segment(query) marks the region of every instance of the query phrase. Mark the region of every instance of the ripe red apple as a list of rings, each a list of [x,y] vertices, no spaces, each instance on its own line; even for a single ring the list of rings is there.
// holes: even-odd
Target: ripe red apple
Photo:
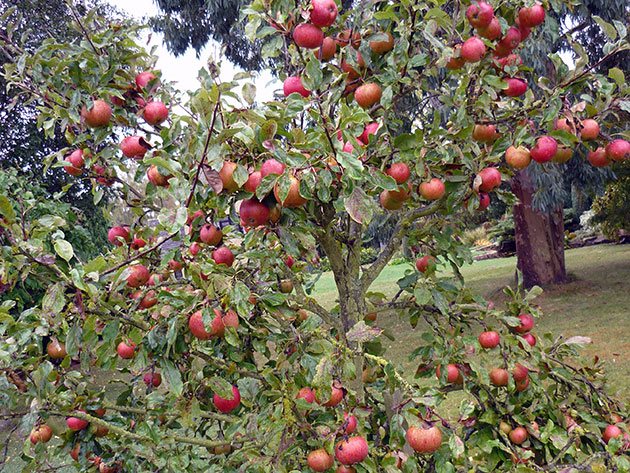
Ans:
[[[147,386],[156,388],[160,386],[162,381],[161,374],[159,373],[154,372],[154,373],[149,372],[144,374],[143,379],[144,382]]]
[[[221,412],[226,414],[234,410],[239,406],[241,398],[239,390],[236,386],[232,386],[232,399],[225,399],[221,397],[215,393],[213,397],[213,403],[216,408]]]
[[[311,4],[310,19],[311,23],[318,27],[327,27],[333,25],[338,13],[338,9],[334,0],[312,0]]]
[[[286,78],[283,84],[283,91],[286,98],[293,93],[297,93],[305,98],[309,97],[311,93],[309,90],[305,89],[302,83],[301,77],[297,76],[291,76]]]
[[[488,167],[481,170],[478,174],[481,179],[481,183],[478,189],[483,192],[490,192],[501,185],[501,174],[497,168],[493,167]]]
[[[508,434],[511,441],[515,444],[519,445],[525,442],[529,435],[527,431],[524,427],[519,426],[511,430],[509,434]]]
[[[188,249],[188,250],[190,254],[193,258],[199,254],[202,248],[200,244],[198,242],[195,242],[191,243]]]
[[[203,322],[203,315],[201,310],[198,310],[189,317],[188,324],[189,329],[192,334],[197,338],[201,340],[209,340],[214,335],[214,331],[211,327],[211,331],[209,333],[206,329]],[[214,324],[214,319],[211,325],[212,327]]]
[[[308,403],[312,403],[316,401],[316,399],[314,391],[309,387],[304,387],[299,390],[296,399],[303,399]]]
[[[435,259],[433,256],[429,255],[425,255],[417,259],[415,263],[416,268],[419,272],[424,273],[430,268],[428,267],[435,265]]]
[[[515,380],[515,385],[516,389],[518,392],[522,392],[526,390],[528,387],[530,383],[530,382],[529,378],[527,378],[522,381],[519,381]]]
[[[134,250],[138,250],[146,246],[146,241],[142,238],[138,237],[134,237],[130,245],[130,248]]]
[[[283,207],[290,208],[295,208],[303,206],[307,201],[306,199],[301,196],[299,192],[300,186],[300,182],[295,176],[290,176],[290,182],[289,191],[287,195],[283,201],[280,197],[280,192],[279,183],[276,183],[273,190],[276,201],[280,203]]]
[[[169,180],[174,176],[170,175],[165,175],[161,174],[157,166],[152,164],[147,171],[147,175],[148,179],[151,183],[157,187],[169,187]]]
[[[514,327],[514,331],[520,334],[526,333],[532,330],[535,324],[535,321],[532,315],[527,313],[522,313],[518,317],[520,321],[520,326]]]
[[[410,426],[406,432],[406,440],[414,451],[424,454],[432,453],[438,450],[442,443],[442,435],[441,431],[437,426],[423,427]]]
[[[124,156],[135,159],[142,159],[146,153],[150,149],[150,145],[142,137],[138,136],[130,136],[126,137],[121,141],[120,146]]]
[[[69,174],[73,176],[80,176],[83,172],[83,168],[85,163],[83,155],[83,150],[77,149],[72,152],[72,153],[63,159],[71,164],[64,166],[64,170]]]
[[[466,17],[473,28],[478,29],[487,27],[494,17],[494,8],[483,0],[478,2],[474,2],[466,9]]]
[[[554,130],[562,130],[575,135],[576,130],[574,125],[568,118],[563,117],[556,119],[554,122]]]
[[[294,264],[295,260],[294,259],[291,255],[288,255],[285,259],[284,261],[288,268],[292,268]]]
[[[495,386],[508,386],[509,374],[507,370],[500,368],[495,368],[490,371],[489,376],[491,383]]]
[[[525,80],[518,78],[507,78],[505,80],[507,84],[507,88],[503,90],[504,94],[509,97],[518,97],[524,94],[527,90],[527,83]]]
[[[147,103],[143,110],[143,117],[147,123],[154,126],[159,125],[167,119],[169,114],[168,108],[160,101],[152,101]]]
[[[357,137],[357,140],[364,145],[368,145],[369,141],[369,137],[376,134],[380,127],[380,122],[371,122],[366,125],[361,135]]]
[[[347,29],[338,34],[336,40],[338,45],[342,48],[350,44],[356,49],[358,49],[360,45],[361,40],[361,36],[358,31],[354,31],[350,29]]]
[[[490,197],[488,193],[481,192],[479,195],[479,204],[477,209],[478,211],[482,211],[488,208],[491,202],[491,201]]]
[[[495,17],[493,17],[487,27],[477,29],[478,35],[482,37],[493,41],[499,39],[502,33],[501,26],[499,20]]]
[[[507,67],[517,67],[522,65],[522,58],[517,54],[512,53],[502,58],[495,58],[495,62],[499,70],[505,71]]]
[[[362,436],[353,436],[338,442],[335,448],[335,456],[338,461],[344,465],[351,465],[362,462],[368,455],[369,449],[367,441]]]
[[[391,164],[386,171],[386,174],[393,178],[398,184],[403,184],[409,179],[410,175],[410,170],[407,164],[401,162],[397,162]]]
[[[272,158],[263,162],[261,169],[261,175],[263,179],[268,175],[273,174],[280,175],[284,173],[286,166],[282,163]]]
[[[553,158],[554,162],[562,164],[568,162],[572,158],[573,154],[573,149],[569,147],[561,145],[558,145],[558,149],[556,153]]]
[[[143,309],[147,309],[152,307],[156,305],[158,301],[156,291],[150,290],[145,294],[141,291],[134,292],[131,296],[134,300],[140,299],[138,306],[138,308]]]
[[[295,27],[293,34],[293,38],[297,46],[309,49],[313,49],[318,48],[322,45],[324,37],[322,30],[313,24],[308,23],[304,23]]]
[[[447,370],[447,377],[446,381],[449,383],[458,384],[463,384],[463,377],[461,372],[455,364],[449,364],[446,366]],[[436,375],[439,380],[441,377],[441,365],[437,365],[436,370]]]
[[[526,148],[522,146],[517,147],[511,146],[506,150],[505,156],[507,164],[516,169],[521,170],[525,168],[530,164],[531,160],[530,151]]]
[[[394,38],[390,32],[380,33],[381,34],[385,34],[387,38],[378,40],[373,40],[369,42],[369,46],[373,53],[380,55],[384,54],[390,51],[394,48]]]
[[[239,189],[239,185],[236,182],[233,177],[234,172],[238,164],[230,161],[224,161],[222,168],[219,172],[219,176],[223,184],[223,188],[229,192],[234,192]]]
[[[320,405],[327,407],[334,407],[338,405],[343,400],[344,394],[344,390],[340,387],[333,385],[332,388],[330,398],[325,402]]]
[[[486,53],[486,47],[484,43],[480,38],[474,36],[469,38],[462,44],[461,51],[461,57],[467,62],[471,63],[480,61],[484,57]]]
[[[451,57],[446,64],[446,68],[450,70],[456,70],[461,68],[465,64],[465,60],[461,56],[461,43],[454,45],[454,53]]]
[[[140,89],[144,89],[148,84],[156,79],[156,77],[152,72],[146,71],[144,71],[136,75],[135,80],[136,85]]]
[[[430,181],[421,183],[418,190],[422,197],[427,200],[437,200],[443,197],[446,191],[444,183],[438,178],[432,178]]]
[[[591,165],[597,167],[602,167],[609,166],[610,162],[607,156],[605,148],[599,147],[593,151],[589,151],[587,158]]]
[[[128,344],[124,342],[120,342],[117,347],[117,353],[120,358],[125,359],[131,359],[135,356],[136,348],[136,344],[132,342]]]
[[[473,131],[472,136],[474,140],[485,143],[492,143],[498,139],[499,135],[496,130],[495,125],[475,124]]]
[[[50,426],[45,424],[41,424],[33,429],[30,434],[30,440],[32,444],[43,443],[47,443],[52,438],[53,432]]]
[[[239,208],[240,221],[242,226],[253,227],[264,225],[269,221],[270,215],[270,209],[255,198],[251,198],[242,201]]]
[[[521,35],[520,31],[517,27],[511,26],[507,31],[505,35],[497,44],[494,51],[494,55],[499,58],[507,56],[520,44],[521,40]]]
[[[335,40],[331,37],[325,37],[319,50],[317,54],[318,59],[324,61],[328,61],[334,57],[337,51],[337,44]]]
[[[222,246],[212,251],[212,258],[216,264],[221,265],[225,265],[231,267],[235,259],[234,255],[230,249],[226,246]]]
[[[341,465],[336,468],[335,473],[356,473],[356,469],[350,466]]]
[[[536,4],[531,7],[524,7],[519,10],[518,15],[519,24],[525,27],[531,28],[539,25],[543,23],[545,19],[545,10],[541,4]]]
[[[199,236],[201,241],[206,244],[213,246],[218,245],[221,241],[223,237],[222,231],[213,225],[214,224],[206,223],[200,230]]]
[[[136,288],[146,284],[150,276],[149,272],[145,266],[141,264],[137,264],[130,267],[129,275],[128,275],[126,280],[129,287]]]
[[[85,105],[80,112],[85,122],[89,127],[94,128],[104,127],[109,125],[112,114],[111,108],[107,102],[99,99],[94,101],[92,107],[88,109]]]
[[[370,108],[374,105],[380,102],[382,94],[381,88],[378,84],[374,83],[365,83],[357,88],[354,94],[354,98],[358,105],[365,109],[366,108]]]
[[[478,336],[478,340],[480,344],[483,348],[489,349],[494,348],[499,345],[500,341],[500,336],[498,332],[494,331],[484,331]]]
[[[610,424],[611,425],[607,425],[603,432],[602,437],[605,443],[608,443],[611,439],[616,438],[620,438],[623,433],[621,429],[618,426]]]
[[[93,173],[97,176],[96,181],[100,184],[104,186],[110,187],[115,181],[109,177],[108,178],[108,173],[105,167],[98,164],[93,164],[92,169]]]
[[[116,246],[122,246],[123,242],[129,242],[131,238],[128,227],[122,226],[113,226],[108,232],[108,241],[112,244]]]
[[[324,472],[332,467],[334,463],[333,457],[327,453],[325,449],[321,448],[310,452],[307,458],[307,464],[313,471],[318,472]]]
[[[531,347],[535,346],[537,342],[536,338],[533,334],[529,333],[525,333],[527,334],[523,334],[522,337]]]
[[[515,381],[520,382],[524,382],[528,377],[529,370],[526,367],[519,363],[517,363],[514,368],[512,374],[514,378]]]
[[[251,193],[255,193],[262,180],[262,175],[260,171],[255,171],[248,175],[248,179],[243,186],[244,190]]]
[[[348,413],[344,413],[344,423],[345,427],[344,431],[346,434],[350,434],[356,431],[356,430],[358,423],[357,418],[353,415]]]
[[[581,122],[580,127],[581,131],[580,132],[580,136],[583,141],[594,140],[599,136],[600,130],[600,126],[595,120],[591,119],[586,119]]]
[[[623,139],[615,139],[607,145],[605,149],[608,160],[617,161],[621,161],[630,158],[630,143]]]
[[[393,191],[383,190],[379,196],[379,200],[382,207],[387,210],[399,210],[404,205],[404,200],[397,199],[391,192]]]
[[[555,139],[549,136],[544,135],[538,138],[534,147],[530,151],[531,158],[535,161],[539,163],[544,163],[552,160],[556,153],[558,148],[558,145]]]
[[[84,430],[89,424],[89,422],[79,418],[75,417],[69,417],[67,418],[66,419],[66,424],[68,428],[72,431],[77,431]],[[81,412],[86,412],[84,411],[78,411]]]
[[[53,338],[49,342],[46,349],[48,356],[52,359],[62,359],[66,357],[67,353],[65,345],[57,340],[58,339]]]

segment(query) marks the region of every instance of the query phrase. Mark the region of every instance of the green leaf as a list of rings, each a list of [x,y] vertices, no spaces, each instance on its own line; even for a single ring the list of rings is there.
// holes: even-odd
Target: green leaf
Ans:
[[[346,210],[352,219],[358,223],[363,224],[367,224],[371,221],[374,211],[374,201],[359,187],[355,187],[351,195],[344,200],[344,205]]]
[[[594,15],[593,18],[598,24],[609,38],[614,41],[617,37],[617,31],[614,26],[609,23],[608,23],[601,18],[601,17]]]
[[[161,361],[162,373],[171,390],[175,396],[181,396],[183,389],[183,384],[180,372],[172,361],[167,359],[164,359]]]
[[[11,203],[7,197],[3,195],[0,195],[0,214],[6,219],[8,223],[13,223],[16,216]]]
[[[207,382],[208,385],[214,394],[216,394],[222,398],[228,400],[233,399],[232,385],[224,379],[220,377],[215,376],[210,378]]]
[[[256,94],[256,86],[253,84],[248,82],[243,85],[242,89],[242,93],[243,97],[249,105],[251,105],[255,102]]]
[[[44,296],[42,300],[42,311],[48,314],[56,314],[60,313],[65,305],[65,299],[64,295],[65,287],[62,283],[57,283],[48,287]]]
[[[625,84],[625,76],[622,70],[616,67],[612,67],[608,72],[608,76],[615,81],[620,88],[624,86]]]
[[[304,86],[307,90],[316,90],[321,84],[323,79],[323,75],[321,67],[321,63],[313,57],[309,61],[306,66],[305,70],[305,74],[302,78]]]
[[[65,240],[61,239],[57,239],[59,240],[55,240],[54,247],[56,253],[61,257],[68,262],[73,258],[74,254],[73,248],[71,244]]]

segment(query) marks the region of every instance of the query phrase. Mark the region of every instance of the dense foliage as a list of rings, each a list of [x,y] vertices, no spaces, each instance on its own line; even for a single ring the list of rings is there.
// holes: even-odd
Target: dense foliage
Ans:
[[[377,472],[460,471],[630,470],[622,406],[606,394],[600,364],[576,365],[576,349],[589,340],[532,333],[539,311],[533,302],[539,290],[506,289],[506,307],[495,307],[467,289],[458,269],[472,258],[460,238],[462,221],[509,194],[496,189],[512,169],[564,160],[573,148],[588,149],[594,166],[629,158],[623,138],[612,148],[604,130],[628,104],[624,74],[596,75],[583,50],[574,71],[553,55],[554,75],[534,78],[513,54],[527,26],[507,28],[516,20],[540,25],[540,5],[497,5],[492,18],[506,37],[518,35],[519,41],[479,39],[471,29],[465,4],[448,15],[436,5],[417,0],[372,4],[331,16],[331,3],[296,4],[287,0],[256,0],[246,9],[250,39],[265,39],[264,56],[283,60],[284,98],[254,107],[254,87],[246,73],[227,83],[219,83],[216,63],[199,72],[200,89],[185,98],[160,79],[150,56],[135,42],[139,27],[123,22],[106,24],[91,13],[77,24],[84,37],[70,42],[47,41],[33,53],[23,53],[10,31],[1,46],[13,59],[5,68],[6,81],[39,107],[39,125],[51,137],[59,127],[71,145],[45,161],[93,184],[96,201],[109,185],[123,196],[127,207],[109,231],[112,251],[88,260],[81,259],[65,235],[66,222],[48,226],[20,211],[19,196],[9,195],[1,200],[3,267],[10,268],[5,285],[32,278],[48,282],[41,304],[22,309],[8,299],[0,307],[1,400],[34,431],[23,455],[29,472],[67,461],[69,453],[80,471],[289,471]],[[423,329],[411,358],[419,363],[416,374],[402,372],[386,358],[381,337],[396,337],[378,327],[382,317],[400,317]],[[393,298],[379,292],[372,283],[403,245],[415,257]],[[373,262],[362,266],[361,253],[370,221],[386,212],[396,224]],[[337,301],[318,301],[312,295],[321,250],[328,259],[340,295]],[[611,56],[627,48],[625,26],[601,22],[610,39],[603,49]],[[411,130],[394,112],[396,105],[412,95],[418,104]],[[534,80],[540,85],[536,95],[525,84]],[[477,23],[477,34],[492,35]],[[48,445],[54,431],[60,439]]]

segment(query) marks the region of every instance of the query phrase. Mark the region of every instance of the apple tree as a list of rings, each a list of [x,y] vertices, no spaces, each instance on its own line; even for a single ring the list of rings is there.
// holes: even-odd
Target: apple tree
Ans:
[[[184,94],[175,90],[154,67],[155,59],[138,44],[139,27],[129,22],[107,22],[93,13],[76,19],[80,40],[65,43],[49,38],[33,53],[25,53],[8,27],[1,48],[12,59],[3,72],[8,84],[38,107],[40,128],[49,135],[59,128],[70,145],[46,158],[46,166],[61,167],[77,179],[93,179],[96,201],[107,187],[119,197],[108,237],[112,250],[88,261],[78,257],[67,237],[71,223],[24,212],[13,195],[0,196],[2,284],[9,287],[31,277],[47,284],[41,304],[19,309],[10,298],[0,305],[0,397],[12,416],[32,430],[22,452],[24,471],[45,471],[69,464],[81,471],[236,471],[439,472],[470,471],[629,471],[627,411],[606,393],[600,362],[580,365],[576,350],[589,339],[536,333],[536,289],[508,288],[500,308],[467,289],[459,269],[473,258],[459,238],[462,220],[499,200],[513,198],[498,186],[517,169],[564,160],[575,147],[586,147],[592,166],[628,159],[628,141],[608,134],[606,126],[628,104],[624,77],[600,77],[584,54],[572,70],[556,55],[550,77],[533,77],[517,48],[556,4],[435,3],[418,0],[363,2],[351,11],[340,11],[334,0],[256,0],[245,9],[246,34],[262,43],[261,54],[282,66],[283,92],[273,101],[259,105],[248,72],[220,83],[217,62],[199,71],[199,90]],[[408,347],[417,370],[408,373],[386,355],[384,321],[396,318],[417,329],[416,347]],[[372,264],[360,264],[366,226],[383,213],[395,224],[392,235]],[[380,292],[377,278],[406,241],[414,255],[394,294]],[[323,256],[329,263],[338,294],[335,301],[315,297]],[[625,26],[605,24],[612,39],[603,47],[609,56],[627,49]],[[415,102],[414,121],[405,124],[396,110]],[[536,95],[527,84],[538,83]]]

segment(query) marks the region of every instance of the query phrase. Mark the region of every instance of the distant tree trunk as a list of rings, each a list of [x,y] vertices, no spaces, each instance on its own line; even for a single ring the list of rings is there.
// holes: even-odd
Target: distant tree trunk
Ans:
[[[532,201],[535,189],[533,182],[527,172],[521,171],[515,175],[512,181],[512,190],[518,199],[518,203],[513,207],[517,260],[517,267],[522,273],[524,285],[529,288],[535,285],[543,286],[553,284],[559,284],[567,281],[564,253],[564,232],[562,208],[557,208],[549,213],[539,212],[532,207]]]

